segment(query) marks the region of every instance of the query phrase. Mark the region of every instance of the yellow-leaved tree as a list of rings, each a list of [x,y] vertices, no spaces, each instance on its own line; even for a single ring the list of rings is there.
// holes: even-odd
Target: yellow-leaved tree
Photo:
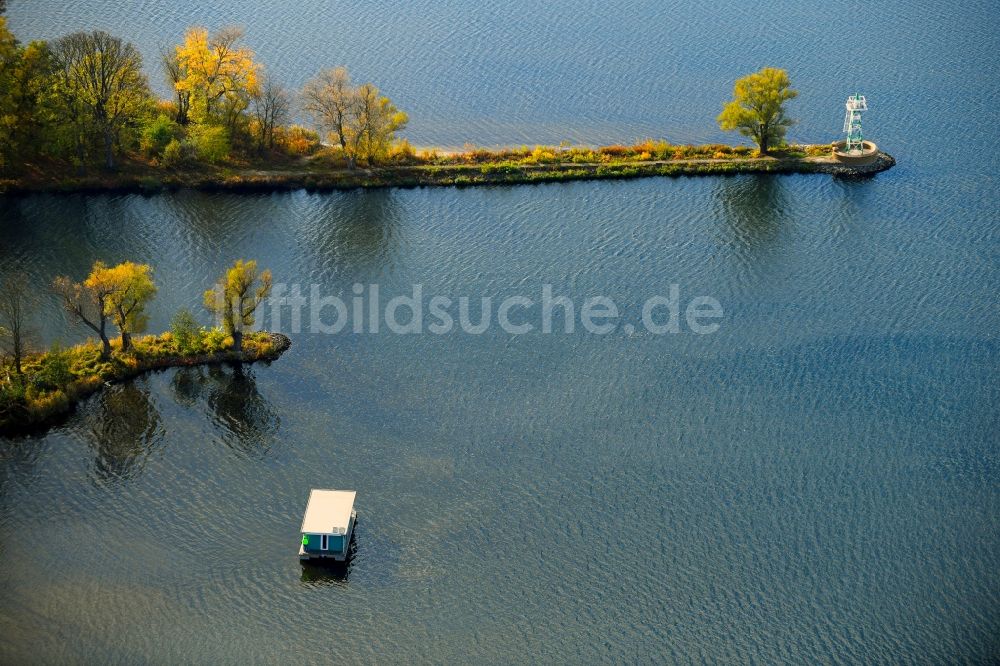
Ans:
[[[126,262],[112,267],[95,268],[85,283],[106,284],[111,288],[105,306],[108,314],[120,331],[122,352],[127,352],[132,348],[131,335],[144,331],[148,320],[145,309],[150,300],[155,296],[157,289],[152,279],[152,270],[149,265]]]
[[[152,269],[147,265],[127,262],[111,267],[98,260],[86,279],[79,284],[63,276],[57,277],[54,283],[54,289],[61,299],[65,308],[72,317],[98,334],[102,344],[102,359],[110,357],[111,347],[106,328],[109,319],[118,327],[121,334],[122,352],[131,349],[131,335],[144,329],[146,321],[145,308],[149,301],[155,296],[156,288],[152,280]]]
[[[404,128],[408,121],[407,114],[398,110],[387,97],[381,95],[377,87],[367,82],[357,89],[357,102],[355,106],[355,120],[353,141],[354,151],[358,158],[363,159],[370,163],[376,163],[385,158],[389,151],[396,132]]]
[[[787,128],[796,122],[786,116],[785,103],[798,95],[797,91],[791,89],[789,76],[785,70],[774,68],[765,68],[736,81],[734,88],[734,99],[726,104],[722,112],[717,118],[720,128],[726,131],[737,131],[755,141],[758,145],[761,154],[767,154],[771,148],[780,145],[784,138]]]
[[[181,99],[186,99],[184,113],[199,123],[218,118],[231,127],[237,117],[246,109],[252,97],[257,91],[260,66],[254,61],[254,52],[242,44],[243,30],[237,27],[225,27],[211,35],[203,27],[192,27],[186,31],[183,43],[175,47],[175,58],[164,58],[169,77]]]
[[[234,351],[242,351],[242,342],[244,330],[254,327],[256,308],[270,295],[272,284],[272,276],[269,270],[258,272],[256,260],[236,260],[233,264],[217,282],[215,286],[204,293],[204,306],[219,318],[226,333],[232,337]]]

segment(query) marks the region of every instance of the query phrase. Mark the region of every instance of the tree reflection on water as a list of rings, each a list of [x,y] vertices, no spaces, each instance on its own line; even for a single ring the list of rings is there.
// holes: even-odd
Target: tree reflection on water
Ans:
[[[171,383],[174,394],[179,403],[192,407],[203,401],[207,408],[207,413],[219,430],[226,445],[244,455],[260,459],[266,456],[274,441],[274,437],[280,425],[280,418],[269,403],[258,391],[252,369],[239,364],[202,366],[183,368],[177,371]]]
[[[96,409],[89,409],[84,412],[84,429],[90,446],[96,450],[94,463],[96,475],[100,481],[125,481],[141,474],[150,453],[163,438],[164,431],[159,414],[151,400],[148,384],[144,379],[106,387],[96,397]]]

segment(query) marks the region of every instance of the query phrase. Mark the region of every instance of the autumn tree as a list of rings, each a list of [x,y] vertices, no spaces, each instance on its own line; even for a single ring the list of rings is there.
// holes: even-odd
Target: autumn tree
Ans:
[[[275,140],[275,128],[285,123],[288,119],[291,107],[291,98],[283,86],[268,74],[263,77],[257,90],[252,97],[252,109],[256,125],[256,135],[259,150],[273,149]]]
[[[787,128],[796,122],[786,116],[785,103],[798,95],[797,91],[790,88],[790,80],[785,70],[774,68],[764,68],[756,72],[736,81],[734,88],[734,99],[725,105],[723,111],[717,118],[720,128],[726,131],[735,131],[757,142],[761,154],[767,154],[772,147],[782,144]]]
[[[354,134],[353,138],[354,152],[356,156],[370,163],[374,163],[387,156],[396,132],[404,128],[408,120],[407,115],[396,108],[387,97],[382,96],[374,85],[367,83],[360,86],[356,93],[357,101],[354,107]]]
[[[108,302],[114,287],[110,283],[94,281],[89,278],[81,283],[74,282],[67,277],[61,276],[54,280],[54,290],[61,300],[64,307],[73,320],[84,325],[92,330],[98,335],[102,345],[101,357],[106,360],[111,354],[111,344],[106,332],[109,313]],[[94,264],[91,276],[104,270],[106,265],[99,261]]]
[[[189,121],[189,116],[191,92],[185,85],[181,84],[187,77],[186,63],[182,62],[175,47],[170,49],[162,49],[160,54],[161,62],[165,71],[168,83],[174,92],[175,110],[174,120],[181,125],[186,125]]]
[[[242,350],[243,330],[253,327],[255,320],[255,312],[260,303],[269,296],[272,285],[271,271],[267,270],[258,273],[256,260],[237,260],[218,281],[215,286],[204,293],[204,302],[207,309],[215,314],[221,321],[226,333],[233,337],[233,349],[238,352]]]
[[[97,333],[102,343],[102,358],[108,358],[112,352],[107,332],[107,324],[109,320],[120,330],[122,352],[132,348],[131,335],[144,330],[147,320],[145,309],[151,299],[155,296],[156,288],[152,280],[151,266],[126,262],[110,267],[98,260],[83,283],[75,283],[65,276],[56,278],[54,287],[65,308],[74,319]]]
[[[316,128],[339,146],[350,161],[352,168],[354,163],[348,147],[351,119],[354,115],[354,107],[356,103],[356,92],[345,67],[323,70],[311,80],[306,83],[301,93],[302,106],[312,118]]]
[[[156,293],[157,289],[152,279],[152,268],[148,265],[125,262],[113,267],[96,268],[87,279],[95,288],[99,285],[106,285],[111,288],[106,303],[107,313],[120,331],[122,352],[128,352],[132,346],[131,335],[144,331],[148,320],[145,310],[146,306]]]
[[[35,301],[27,277],[21,274],[15,274],[7,278],[0,286],[0,349],[12,360],[17,376],[23,376],[22,361],[25,354],[29,352],[34,341],[34,334],[30,320]]]
[[[341,67],[322,71],[305,85],[301,94],[303,107],[312,118],[316,128],[339,146],[353,167],[358,159],[375,162],[384,157],[390,148],[396,132],[404,128],[408,120],[406,114],[401,112],[371,84],[352,85],[347,69]]]
[[[202,122],[220,115],[231,128],[237,115],[246,109],[253,94],[257,91],[259,66],[254,60],[254,52],[242,45],[243,31],[237,27],[226,27],[211,35],[203,27],[193,27],[186,32],[183,43],[176,47],[175,76],[168,64],[168,75],[176,80],[174,84],[175,91],[190,94],[190,111],[194,120]]]
[[[151,99],[147,81],[142,71],[142,58],[134,46],[102,31],[78,32],[61,38],[53,44],[53,55],[56,66],[57,87],[63,103],[64,116],[67,121],[76,124],[79,140],[83,141],[91,128],[103,141],[106,167],[114,168],[114,153],[121,131],[147,109]]]

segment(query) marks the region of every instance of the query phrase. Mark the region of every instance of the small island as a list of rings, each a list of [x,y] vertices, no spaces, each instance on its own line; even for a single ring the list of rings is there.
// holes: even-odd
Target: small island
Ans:
[[[221,317],[221,326],[201,327],[189,310],[181,309],[173,318],[171,330],[158,335],[136,335],[145,327],[145,308],[156,292],[150,266],[127,262],[109,267],[98,261],[87,278],[77,283],[65,277],[56,278],[53,285],[71,319],[94,332],[99,338],[65,349],[58,344],[39,352],[34,345],[31,322],[36,301],[27,281],[18,275],[0,285],[0,347],[11,360],[9,367],[0,367],[0,436],[48,428],[70,412],[77,403],[109,384],[125,381],[146,372],[173,367],[226,363],[237,364],[274,361],[292,345],[284,334],[252,330],[258,305],[271,294],[270,271],[257,272],[256,262],[237,260],[204,295],[205,307]],[[109,323],[117,327],[121,335],[112,341],[105,332]]]
[[[732,97],[716,120],[721,130],[739,132],[757,147],[716,144],[694,146],[650,139],[633,145],[585,146],[530,146],[484,149],[469,145],[461,150],[416,149],[398,135],[410,121],[373,83],[355,83],[344,67],[323,68],[299,90],[290,90],[272,76],[245,42],[241,28],[228,27],[212,33],[201,27],[190,27],[177,45],[163,50],[159,66],[173,97],[158,100],[153,93],[137,47],[103,31],[73,33],[55,40],[20,44],[0,15],[0,151],[0,195],[45,192],[156,192],[185,188],[213,191],[331,190],[361,188],[515,184],[598,179],[754,173],[820,173],[862,178],[894,166],[895,159],[873,147],[863,156],[848,155],[836,144],[787,144],[785,131],[796,122],[788,116],[786,103],[798,97],[785,70],[768,67],[735,81]]]

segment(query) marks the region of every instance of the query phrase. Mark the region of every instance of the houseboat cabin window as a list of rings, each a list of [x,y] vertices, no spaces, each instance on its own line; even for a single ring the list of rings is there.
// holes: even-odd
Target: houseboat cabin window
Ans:
[[[328,535],[323,534],[325,535],[321,535],[321,550],[328,550]]]

